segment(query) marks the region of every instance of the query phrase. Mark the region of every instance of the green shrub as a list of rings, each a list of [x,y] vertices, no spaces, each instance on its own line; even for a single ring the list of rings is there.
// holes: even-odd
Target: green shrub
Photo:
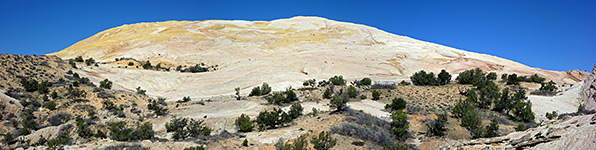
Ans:
[[[289,103],[294,101],[298,101],[297,94],[296,96],[295,92],[288,88],[286,91],[282,92],[274,92],[274,94],[270,97],[267,98],[268,102],[272,104],[276,104]]]
[[[347,93],[348,97],[352,98],[356,98],[358,95],[358,93],[355,87],[351,85],[350,85],[347,90]]]
[[[55,149],[63,149],[63,146],[66,145],[71,144],[72,140],[69,135],[70,131],[70,130],[66,129],[68,130],[59,131],[56,137],[52,139],[48,140],[47,144],[48,144],[46,149],[54,150]]]
[[[144,123],[143,125],[139,126],[138,125],[136,129],[130,128],[128,127],[125,121],[117,121],[119,122],[112,123],[109,128],[110,130],[110,138],[117,141],[136,141],[140,140],[153,139],[155,133],[152,129],[152,124],[148,123]]]
[[[175,140],[190,138],[188,137],[195,138],[201,136],[205,136],[210,135],[212,129],[202,125],[203,121],[202,120],[198,120],[185,118],[173,118],[165,125],[166,129],[166,132],[174,132],[173,136],[171,137]]]
[[[531,77],[526,80],[528,82],[540,83],[542,83],[547,79],[538,76],[537,74],[534,74],[530,76]]]
[[[25,90],[25,91],[29,92],[33,92],[38,90],[38,82],[35,80],[34,79],[28,80],[24,78],[21,78],[21,82],[20,82]]]
[[[414,73],[410,78],[412,82],[414,85],[423,86],[432,85],[430,86],[439,85],[439,81],[438,80],[434,75],[435,74],[431,72],[427,74],[424,70],[421,70],[421,71]]]
[[[129,66],[133,66],[135,64],[132,62],[128,62],[127,66],[128,65]]]
[[[79,62],[84,62],[84,60],[82,56],[78,56],[76,57],[75,57],[74,61]]]
[[[76,120],[77,132],[78,136],[84,138],[90,138],[95,133],[92,133],[91,129],[90,129],[88,124],[82,118],[78,117],[74,120]]]
[[[311,139],[311,144],[313,144],[315,149],[318,150],[328,150],[335,146],[337,142],[337,140],[331,137],[329,132],[322,131],[318,136],[319,137],[315,136]]]
[[[341,76],[336,76],[329,78],[329,82],[334,85],[344,85],[346,84],[346,80],[343,79],[343,76],[339,75]]]
[[[409,122],[407,121],[407,117],[405,113],[400,110],[396,110],[398,111],[393,112],[391,116],[392,118],[392,122],[390,123],[391,129],[390,128],[390,133],[396,136],[396,138],[402,141],[405,141],[403,140],[407,139],[408,135]]]
[[[409,146],[408,144],[400,141],[398,141],[394,144],[389,144],[391,143],[386,144],[383,148],[383,150],[407,150]]]
[[[506,88],[502,90],[502,91],[500,99],[496,100],[495,103],[493,110],[499,112],[504,112],[507,114],[513,107],[513,100],[510,95],[509,92],[509,88]]]
[[[253,129],[254,128],[253,121],[251,121],[249,116],[245,114],[241,114],[241,116],[240,117],[236,119],[236,124],[238,127],[240,132],[251,132]]]
[[[69,62],[69,66],[70,64],[72,68],[77,69],[76,63],[74,61],[70,60]]]
[[[317,81],[316,83],[316,79],[309,79],[305,81],[304,80],[303,86],[310,86],[314,88],[315,86],[316,88]]]
[[[269,94],[271,92],[271,88],[267,83],[263,83],[262,86],[258,86],[254,87],[249,95],[250,96],[259,96]]]
[[[105,133],[103,131],[99,130],[98,130],[96,134],[94,134],[94,137],[102,139],[102,138],[106,138],[107,137]]]
[[[476,85],[481,84],[486,80],[487,80],[485,76],[484,75],[485,73],[479,68],[475,68],[477,69],[466,70],[460,73],[458,77],[455,79],[457,80],[459,84],[471,84]]]
[[[549,120],[556,119],[558,117],[558,113],[556,111],[552,111],[552,113],[546,112],[546,116],[545,114],[546,118],[548,118]]]
[[[263,130],[271,128],[275,128],[277,126],[281,126],[292,121],[290,116],[285,112],[280,109],[275,108],[271,111],[266,111],[260,112],[258,116],[256,121],[259,126],[260,129]]]
[[[360,84],[363,85],[368,86],[372,85],[372,80],[369,78],[366,77],[364,78],[361,80],[360,79]]]
[[[470,100],[469,99],[463,100],[460,99],[452,109],[452,115],[456,118],[460,118],[464,116],[466,112],[470,109],[475,109],[474,103]]]
[[[367,99],[367,96],[363,94],[362,95],[361,94],[359,98],[362,99]]]
[[[276,150],[307,150],[308,144],[307,140],[306,139],[307,134],[302,134],[304,135],[301,135],[292,142],[292,144],[289,143],[289,140],[288,142],[284,142],[280,140],[279,142],[275,144]]]
[[[515,132],[516,130],[518,132],[527,130],[527,128],[524,123],[522,123],[518,124],[515,128]]]
[[[372,93],[372,100],[379,100],[380,98],[379,99],[380,95],[380,92],[376,90],[373,90]]]
[[[137,92],[135,93],[142,95],[146,95],[146,90],[141,89],[141,87],[137,87],[136,90]]]
[[[507,79],[507,83],[505,84],[510,85],[520,85],[520,83],[519,82],[523,79],[519,78],[518,78],[517,74],[513,73],[514,74],[510,74]]]
[[[204,150],[204,146],[201,145],[201,146],[188,147],[183,149],[184,150]]]
[[[181,100],[177,100],[177,103],[183,103],[191,101],[190,97],[188,95],[187,97],[183,97],[183,99]]]
[[[153,68],[152,64],[148,61],[147,61],[143,64],[142,68],[143,66],[143,69],[152,69]]]
[[[342,95],[338,96],[334,96],[330,101],[330,108],[336,109],[336,111],[342,111],[347,107],[347,103],[349,100],[348,96],[346,95]]]
[[[95,64],[95,60],[93,58],[89,58],[85,60],[85,62],[87,66],[91,66],[94,62]]]
[[[467,129],[472,133],[473,138],[478,138],[482,137],[483,130],[481,125],[481,121],[482,121],[481,117],[475,109],[468,109],[464,115],[461,119],[461,124],[459,125]]]
[[[498,133],[499,128],[498,121],[497,123],[496,119],[492,119],[490,124],[488,125],[490,126],[487,126],[484,134],[484,138],[488,138],[500,136],[499,131]]]
[[[452,76],[447,72],[445,70],[441,70],[441,71],[438,75],[438,81],[440,85],[445,85],[450,83],[451,79]]]
[[[52,101],[50,101],[45,104],[45,108],[49,109],[50,110],[55,110],[57,105],[56,102]]]
[[[303,108],[299,102],[292,104],[289,111],[289,114],[292,119],[295,119],[302,115]]]
[[[333,91],[332,87],[327,87],[329,88],[326,88],[322,96],[324,99],[330,99],[332,97]]]
[[[164,116],[168,113],[168,109],[164,107],[162,107],[156,102],[158,101],[152,101],[151,103],[147,104],[147,108],[150,110],[153,110],[156,115],[159,116]]]
[[[508,79],[508,75],[505,73],[501,75],[501,80],[507,81],[506,80]]]
[[[240,87],[237,87],[233,90],[235,90],[236,99],[239,100],[241,99],[240,92]]]
[[[497,74],[495,72],[491,72],[487,74],[486,78],[489,80],[496,80],[497,78]]]
[[[398,84],[402,86],[407,86],[411,84],[411,83],[404,80],[403,80]]]
[[[109,89],[111,89],[112,85],[112,81],[109,81],[107,78],[102,81],[100,81],[100,88]]]
[[[386,104],[385,107],[386,110],[394,111],[397,110],[401,110],[405,108],[406,108],[406,101],[402,98],[395,98],[393,99],[391,104]]]
[[[558,89],[556,85],[556,83],[551,80],[552,81],[550,81],[547,83],[541,83],[541,87],[538,89],[541,91],[547,91],[554,92]]]
[[[2,142],[6,145],[9,145],[16,142],[14,139],[13,134],[9,132],[8,132],[4,134],[3,133],[3,138]]]
[[[498,86],[493,82],[491,81],[489,81],[486,83],[487,84],[477,88],[478,98],[478,107],[484,109],[489,109],[493,102],[498,100],[500,96],[499,90],[500,90]]]
[[[430,121],[432,122],[426,123],[426,126],[428,130],[426,134],[428,135],[426,136],[443,136],[445,135],[445,131],[447,131],[448,130],[444,127],[447,122],[448,117],[446,113],[442,113],[437,115],[437,119]]]
[[[242,146],[247,147],[248,145],[248,140],[246,139],[245,138],[242,144]]]
[[[525,95],[525,89],[524,91],[523,89],[518,91],[514,94],[513,99],[514,103],[512,111],[514,119],[514,120],[519,121],[530,122],[534,121],[534,113],[532,112],[531,105],[532,105]]]

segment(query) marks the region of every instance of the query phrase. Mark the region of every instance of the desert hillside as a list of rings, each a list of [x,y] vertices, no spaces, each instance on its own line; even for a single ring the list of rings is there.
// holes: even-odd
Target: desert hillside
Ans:
[[[583,80],[588,73],[576,70],[567,72],[550,71],[529,67],[513,61],[493,56],[469,52],[393,34],[368,26],[331,20],[317,17],[293,17],[293,18],[268,21],[209,20],[203,21],[172,21],[124,25],[100,32],[61,51],[50,54],[66,59],[81,56],[85,58],[93,58],[101,62],[110,62],[118,58],[133,58],[142,62],[149,61],[153,64],[173,68],[179,65],[192,66],[199,64],[216,67],[216,71],[199,74],[175,74],[164,72],[145,72],[141,73],[112,69],[113,67],[88,70],[101,77],[116,81],[128,90],[140,86],[148,89],[150,95],[172,98],[182,98],[177,92],[196,93],[195,95],[209,96],[225,94],[232,94],[235,87],[240,87],[244,90],[268,81],[275,89],[280,90],[290,86],[299,86],[302,81],[312,78],[325,79],[334,75],[342,75],[349,79],[369,77],[378,81],[399,81],[422,69],[436,73],[442,69],[455,74],[467,69],[480,68],[487,72],[507,73],[515,73],[523,75],[537,74],[560,84],[573,84]]]

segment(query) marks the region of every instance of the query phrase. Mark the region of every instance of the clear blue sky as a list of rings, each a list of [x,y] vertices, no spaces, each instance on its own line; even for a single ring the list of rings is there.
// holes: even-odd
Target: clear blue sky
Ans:
[[[547,1],[499,1],[371,1],[311,1],[307,0],[293,1],[223,1],[219,0],[193,1],[148,1],[144,0],[130,1],[59,1],[1,0],[0,5],[0,53],[25,54],[44,54],[59,51],[98,32],[125,24],[171,20],[204,20],[208,19],[271,20],[296,16],[318,16],[340,21],[352,22],[375,27],[393,33],[469,51],[494,55],[516,61],[534,67],[563,71],[574,69],[591,70],[596,61],[596,1]]]

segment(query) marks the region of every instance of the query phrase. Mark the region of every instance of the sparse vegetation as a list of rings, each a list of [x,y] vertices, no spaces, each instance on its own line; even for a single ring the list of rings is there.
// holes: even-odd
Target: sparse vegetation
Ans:
[[[447,72],[445,70],[441,70],[441,71],[438,75],[438,81],[440,85],[445,85],[450,83],[451,79],[452,76]]]
[[[558,117],[558,113],[556,111],[552,111],[552,113],[548,112],[547,111],[545,115],[546,117],[546,118],[550,120],[555,119]]]
[[[95,60],[93,58],[89,58],[85,60],[85,64],[88,66],[90,66],[95,63]]]
[[[112,81],[109,81],[107,78],[102,81],[100,81],[100,87],[106,89],[111,89],[112,85]]]
[[[168,109],[161,106],[156,102],[158,101],[151,101],[148,105],[147,103],[147,108],[154,111],[155,115],[160,116],[164,116],[168,113]]]
[[[393,99],[391,104],[387,104],[385,105],[385,109],[390,111],[401,110],[405,108],[406,108],[406,101],[402,98],[395,98]]]
[[[329,106],[337,111],[342,111],[347,107],[347,103],[349,100],[348,96],[346,95],[338,95],[340,96],[335,95],[330,101],[330,105]]]
[[[291,122],[292,120],[290,116],[285,112],[280,109],[275,108],[271,111],[266,111],[260,112],[258,116],[256,121],[259,127],[259,129],[263,130],[277,127],[278,126],[283,126],[283,125]]]
[[[407,117],[405,113],[400,110],[396,110],[398,111],[393,112],[391,116],[392,120],[391,124],[390,122],[391,130],[390,128],[390,133],[396,136],[396,138],[402,141],[404,141],[409,135],[408,131],[409,127],[409,122],[407,121]]]
[[[314,86],[315,88],[317,84],[316,79],[309,79],[303,82],[303,86],[310,86],[314,88]]]
[[[413,85],[422,86],[432,86],[439,85],[439,80],[435,77],[434,73],[431,72],[427,74],[424,70],[421,70],[421,71],[414,73],[410,78],[413,84]]]
[[[137,92],[135,93],[142,95],[146,95],[146,90],[141,89],[141,87],[137,87],[136,90]]]
[[[288,142],[283,142],[281,139],[275,144],[276,150],[306,150],[308,146],[308,142],[307,142],[306,138],[308,135],[309,134],[304,134],[302,135],[301,135],[297,138],[290,144],[288,140]]]
[[[555,95],[558,88],[557,89],[556,83],[551,80],[547,83],[541,83],[541,86],[538,91],[531,92],[533,93],[531,94],[542,95],[551,96]]]
[[[302,115],[303,108],[301,104],[298,102],[293,104],[292,104],[289,111],[289,114],[292,119],[295,119]]]
[[[188,95],[187,97],[184,97],[180,100],[175,101],[178,103],[185,103],[191,101],[190,97]]]
[[[348,97],[352,98],[356,98],[358,96],[358,92],[354,86],[350,85],[347,90],[347,93]]]
[[[143,69],[152,69],[153,67],[150,61],[146,61],[143,65],[143,67],[142,65]]]
[[[298,101],[298,99],[294,91],[289,88],[285,90],[287,91],[279,92],[275,92],[274,91],[273,96],[267,98],[267,101],[272,104],[276,104],[289,103],[294,101]]]
[[[480,115],[478,114],[477,110],[473,109],[468,109],[462,117],[460,121],[461,121],[460,127],[461,126],[467,129],[471,132],[473,138],[478,138],[482,137],[483,130],[481,124],[482,119]]]
[[[515,132],[516,130],[518,132],[527,130],[527,128],[524,123],[522,123],[518,124],[515,128]]]
[[[443,136],[445,135],[445,131],[447,131],[446,127],[445,126],[447,122],[448,117],[446,113],[441,113],[443,114],[438,114],[436,119],[431,121],[427,123],[426,124],[427,130],[428,128],[426,135],[429,136]]]
[[[109,128],[110,132],[110,138],[117,141],[135,141],[149,139],[155,138],[154,137],[155,132],[152,129],[152,124],[148,123],[144,123],[144,124],[139,126],[138,125],[136,129],[130,128],[128,127],[126,122],[124,121],[117,121],[119,122],[112,123]]]
[[[330,99],[332,96],[333,90],[333,86],[329,86],[331,87],[326,88],[324,92],[323,93],[322,97],[325,99]]]
[[[344,85],[346,84],[346,80],[343,79],[343,76],[339,75],[341,76],[336,76],[329,78],[329,82],[334,85]]]
[[[359,83],[361,84],[359,85],[370,86],[372,84],[372,80],[369,78],[366,77],[364,78],[362,80],[361,79]]]
[[[254,126],[253,122],[248,115],[242,113],[240,117],[236,119],[236,124],[239,129],[240,132],[251,132],[253,130]]]
[[[174,132],[173,136],[171,137],[175,140],[185,139],[190,137],[191,138],[195,138],[201,136],[205,136],[210,135],[212,129],[208,127],[201,125],[203,124],[203,120],[199,120],[184,118],[173,118],[167,123],[166,123],[165,127],[167,132]]]
[[[372,93],[372,100],[379,100],[380,98],[379,99],[380,95],[380,92],[376,90],[373,90]]]
[[[319,133],[318,137],[316,136],[311,139],[311,144],[313,144],[315,149],[318,150],[328,150],[336,145],[337,141],[337,140],[331,137],[329,132],[321,131],[323,132]]]
[[[271,92],[271,88],[267,83],[263,83],[262,86],[258,86],[254,87],[249,95],[250,96],[260,96],[268,94]]]

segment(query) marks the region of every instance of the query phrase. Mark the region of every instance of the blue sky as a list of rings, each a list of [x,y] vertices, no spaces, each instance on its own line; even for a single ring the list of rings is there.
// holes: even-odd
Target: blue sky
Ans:
[[[373,1],[312,1],[308,0],[294,1],[224,1],[220,0],[190,1],[79,1],[57,1],[1,0],[0,5],[0,53],[25,54],[44,54],[59,51],[98,32],[125,24],[171,20],[205,20],[210,19],[261,20],[265,21],[296,16],[318,16],[336,20],[368,25],[393,33],[469,51],[488,54],[513,60],[530,66],[553,70],[565,71],[574,69],[591,70],[596,61],[596,1]]]

